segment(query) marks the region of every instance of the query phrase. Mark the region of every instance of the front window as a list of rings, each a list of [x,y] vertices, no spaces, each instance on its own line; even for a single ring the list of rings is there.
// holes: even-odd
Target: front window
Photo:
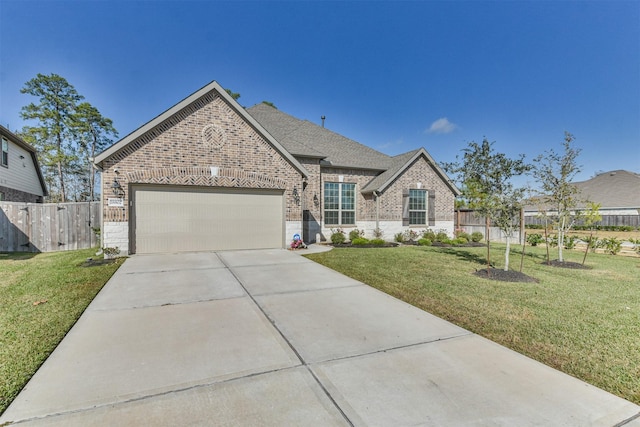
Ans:
[[[351,183],[335,183],[327,182],[324,186],[324,221],[325,225],[355,225],[355,184]]]
[[[411,189],[409,192],[409,225],[426,225],[427,215],[427,205],[426,190]]]
[[[4,166],[8,166],[8,151],[9,149],[8,144],[8,140],[4,138],[2,138],[2,151],[1,164]]]

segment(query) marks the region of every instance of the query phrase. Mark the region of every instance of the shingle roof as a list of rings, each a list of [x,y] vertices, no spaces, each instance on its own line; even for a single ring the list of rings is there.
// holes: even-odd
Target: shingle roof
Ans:
[[[582,196],[593,202],[600,203],[602,208],[640,208],[640,174],[623,170],[616,170],[599,174],[595,177],[588,180],[574,183],[581,191]]]
[[[248,113],[252,116],[289,151],[296,156],[322,158],[327,165],[339,167],[350,167],[362,169],[385,170],[390,167],[392,158],[371,148],[308,121],[295,118],[263,103],[246,109]]]
[[[362,189],[362,193],[370,193],[376,191],[384,191],[418,156],[423,156],[441,178],[449,187],[454,194],[458,195],[461,193],[423,147],[422,148],[392,157],[387,155],[311,122],[307,120],[301,120],[282,112],[271,106],[263,103],[248,108],[247,112],[281,143],[285,148],[295,156],[320,158],[322,165],[329,166],[362,169],[377,170],[382,172],[374,178]]]

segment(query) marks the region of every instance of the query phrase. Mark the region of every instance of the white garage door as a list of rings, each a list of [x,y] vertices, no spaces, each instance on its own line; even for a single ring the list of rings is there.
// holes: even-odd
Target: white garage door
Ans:
[[[133,224],[134,252],[139,253],[163,253],[195,251],[246,249],[282,248],[284,243],[284,207],[282,191],[261,190],[217,189],[197,187],[139,186],[133,188],[134,211]]]

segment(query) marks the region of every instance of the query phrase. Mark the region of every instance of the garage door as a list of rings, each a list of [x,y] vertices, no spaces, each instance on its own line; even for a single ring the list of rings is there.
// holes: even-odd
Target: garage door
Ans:
[[[132,236],[134,243],[132,250],[136,253],[162,253],[194,251],[246,249],[282,248],[284,243],[284,207],[282,191],[258,190],[218,189],[195,187],[142,186],[133,188],[134,211]]]

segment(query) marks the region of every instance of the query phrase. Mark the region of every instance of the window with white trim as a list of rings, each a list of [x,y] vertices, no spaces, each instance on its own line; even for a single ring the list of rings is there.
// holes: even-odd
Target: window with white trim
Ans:
[[[355,183],[342,183],[326,182],[324,185],[324,225],[355,225]]]
[[[420,189],[409,189],[409,225],[427,225],[427,191]]]
[[[4,166],[8,166],[8,157],[9,151],[8,140],[4,138],[2,138],[2,147],[1,164]]]

